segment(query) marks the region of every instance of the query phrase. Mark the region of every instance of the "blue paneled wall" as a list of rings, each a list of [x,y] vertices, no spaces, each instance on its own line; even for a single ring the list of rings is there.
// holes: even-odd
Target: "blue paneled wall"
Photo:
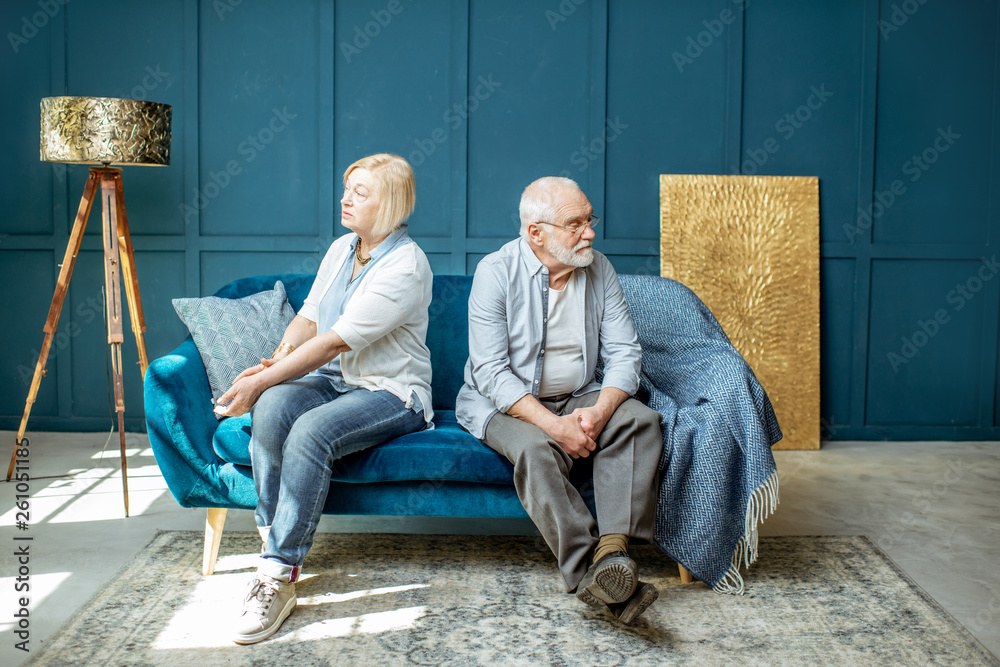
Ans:
[[[171,298],[209,294],[233,278],[260,273],[315,270],[323,251],[343,229],[336,224],[342,170],[357,157],[384,150],[404,155],[415,166],[419,201],[410,226],[438,273],[471,273],[479,259],[515,235],[518,194],[529,181],[546,174],[565,174],[579,181],[604,219],[597,244],[622,272],[658,273],[658,175],[662,173],[817,175],[821,182],[823,418],[825,438],[996,439],[1000,436],[998,227],[997,46],[1000,23],[997,0],[688,1],[618,0],[159,0],[11,0],[0,4],[1,64],[6,94],[1,109],[0,301],[4,365],[0,393],[0,428],[17,429],[51,297],[87,169],[38,162],[38,99],[63,94],[149,99],[174,105],[173,163],[167,168],[126,168],[124,178],[152,358],[171,350],[187,333],[170,306]],[[94,213],[33,415],[30,429],[103,429],[110,425],[102,314],[99,219]],[[142,398],[134,344],[126,334],[126,402],[129,428],[142,429]]]

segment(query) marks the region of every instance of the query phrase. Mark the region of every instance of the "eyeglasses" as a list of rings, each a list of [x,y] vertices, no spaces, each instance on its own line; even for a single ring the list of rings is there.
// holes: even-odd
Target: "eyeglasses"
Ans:
[[[554,223],[543,221],[539,221],[533,224],[545,224],[563,229],[575,235],[581,233],[585,228],[589,227],[592,229],[598,225],[602,218],[592,215],[591,214],[586,222],[573,222],[568,225],[561,225]]]

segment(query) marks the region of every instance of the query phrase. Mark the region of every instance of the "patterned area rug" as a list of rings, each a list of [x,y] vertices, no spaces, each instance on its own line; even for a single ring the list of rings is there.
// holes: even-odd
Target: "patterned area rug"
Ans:
[[[319,534],[297,589],[299,606],[274,637],[253,646],[237,646],[229,641],[228,624],[233,621],[260,544],[255,533],[225,533],[216,575],[200,575],[201,535],[187,530],[160,532],[33,657],[32,664],[129,665],[583,665],[830,665],[1000,665],[996,659],[864,537],[796,537],[760,538],[760,560],[748,571],[746,596],[715,595],[702,583],[681,584],[674,563],[648,546],[634,549],[643,577],[658,586],[661,598],[632,626],[625,626],[565,593],[553,559],[540,538],[396,535]]]

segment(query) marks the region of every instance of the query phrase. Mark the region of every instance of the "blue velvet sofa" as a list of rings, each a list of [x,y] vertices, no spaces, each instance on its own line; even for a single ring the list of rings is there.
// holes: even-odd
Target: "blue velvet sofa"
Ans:
[[[526,518],[513,485],[513,468],[509,462],[460,427],[455,420],[454,407],[468,353],[467,301],[472,280],[470,276],[435,276],[427,342],[432,355],[434,428],[404,436],[336,462],[324,514],[354,515]],[[211,392],[205,368],[190,335],[173,351],[149,364],[144,383],[146,421],[149,438],[158,464],[174,497],[184,507],[208,508],[203,573],[213,573],[227,508],[254,509],[257,499],[249,461],[250,415],[218,421],[212,411]],[[298,312],[315,275],[286,274],[242,278],[221,288],[215,296],[238,298],[272,288],[277,279],[284,283],[291,306]],[[585,465],[574,467],[574,481],[592,507],[589,473]]]
[[[427,343],[432,353],[434,428],[411,434],[343,459],[336,464],[324,512],[328,514],[475,517],[526,517],[513,487],[511,464],[461,428],[454,418],[454,404],[468,352],[467,303],[471,282],[470,276],[435,276]],[[213,571],[227,508],[254,509],[257,499],[249,458],[250,414],[218,422],[212,412],[211,395],[206,370],[190,335],[173,351],[149,364],[144,383],[147,431],[158,464],[174,497],[184,507],[209,508],[203,569],[206,575]],[[277,279],[284,283],[291,307],[299,311],[315,275],[286,274],[241,278],[221,288],[214,296],[238,298],[272,288]]]

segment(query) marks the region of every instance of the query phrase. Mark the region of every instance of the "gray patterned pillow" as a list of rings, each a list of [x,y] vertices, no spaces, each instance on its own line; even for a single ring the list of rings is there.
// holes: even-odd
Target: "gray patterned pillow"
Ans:
[[[273,289],[238,299],[214,297],[173,299],[172,303],[178,315],[190,332],[206,368],[214,402],[218,400],[229,388],[237,375],[245,369],[257,364],[262,357],[269,357],[278,345],[288,325],[296,314],[288,303],[284,285],[278,280]]]

